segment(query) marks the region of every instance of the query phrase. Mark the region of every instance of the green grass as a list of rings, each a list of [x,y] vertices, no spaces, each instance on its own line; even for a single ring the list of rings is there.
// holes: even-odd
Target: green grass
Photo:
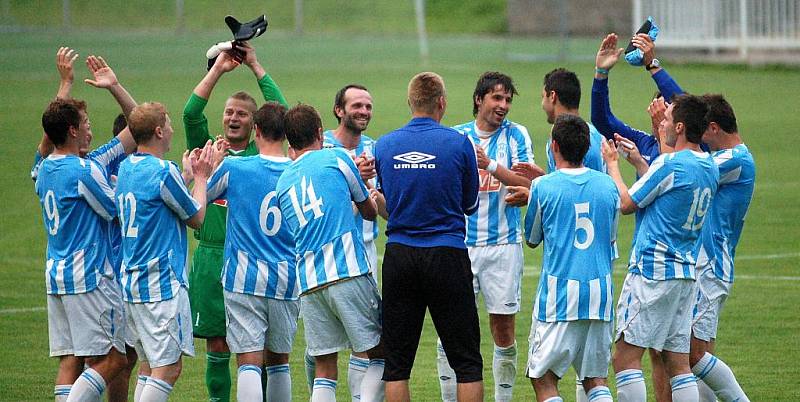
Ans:
[[[5,34],[0,39],[0,186],[0,276],[0,401],[51,400],[56,361],[48,358],[46,315],[44,311],[16,312],[12,309],[42,308],[46,304],[43,279],[45,241],[40,208],[27,175],[41,131],[39,120],[43,109],[58,87],[53,55],[59,45],[71,45],[83,55],[102,54],[137,100],[161,100],[176,119],[193,87],[204,75],[204,51],[220,37],[210,33],[174,37],[163,33],[77,33],[69,35]],[[684,89],[697,93],[723,92],[736,109],[742,133],[758,164],[756,191],[738,252],[737,283],[723,313],[717,352],[735,371],[752,401],[799,400],[797,388],[800,320],[798,283],[800,256],[800,180],[791,170],[799,160],[794,145],[799,116],[800,71],[781,69],[759,70],[718,66],[678,66],[662,61]],[[414,41],[405,37],[346,34],[307,35],[299,39],[275,31],[255,41],[261,61],[281,87],[290,103],[307,102],[320,110],[327,128],[336,125],[330,110],[335,91],[346,83],[359,82],[369,87],[375,102],[375,114],[368,133],[376,137],[407,122],[409,115],[404,96],[409,77],[427,68],[445,77],[450,105],[443,123],[452,125],[471,119],[471,95],[477,76],[485,70],[499,70],[514,76],[519,92],[510,118],[527,126],[533,139],[535,156],[542,162],[548,127],[539,106],[542,76],[558,64],[509,62],[505,54],[520,52],[547,54],[558,48],[556,40],[513,41],[495,37],[432,37],[430,65],[420,65]],[[642,69],[621,65],[611,72],[612,105],[617,115],[636,127],[650,127],[645,107],[655,86]],[[436,400],[438,392],[435,362],[435,334],[430,323],[425,328],[411,382],[415,400]],[[88,101],[97,146],[106,138],[118,109],[108,94],[79,82],[89,73],[80,65],[74,96]],[[238,90],[257,91],[255,81],[245,67],[222,78],[207,108],[212,131],[220,130],[220,114],[226,95]],[[540,251],[527,251],[522,310],[517,319],[517,340],[522,351],[526,350],[532,300],[541,261]],[[203,400],[204,343],[197,342],[198,358],[185,360],[185,370],[176,387],[172,401]],[[297,401],[308,399],[302,365],[303,337],[300,331],[291,360],[295,395]],[[492,399],[491,342],[484,311],[481,316],[487,400]],[[592,61],[563,63],[582,77],[584,90],[583,115],[588,118]],[[533,400],[532,389],[520,370],[515,393],[517,400]],[[597,41],[576,41],[570,46],[576,54],[593,55]],[[176,161],[184,145],[182,127],[177,127],[170,157]],[[574,398],[572,374],[568,374],[560,386],[566,401]],[[619,239],[631,239],[632,218],[622,218]],[[338,397],[346,401],[346,382],[343,374]],[[621,282],[624,271],[619,267],[614,275],[617,287]],[[627,256],[629,242],[622,240],[620,254]],[[519,366],[525,366],[525,352],[518,358]],[[777,276],[795,278],[791,280],[771,279]],[[341,372],[347,371],[342,357]]]

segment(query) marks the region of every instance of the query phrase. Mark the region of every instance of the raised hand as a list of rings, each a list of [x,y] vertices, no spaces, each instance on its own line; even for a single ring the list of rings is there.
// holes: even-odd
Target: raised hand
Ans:
[[[603,40],[596,56],[596,67],[610,70],[618,61],[624,49],[620,48],[617,48],[618,38],[614,32],[606,36]]]
[[[203,148],[199,151],[199,155],[191,158],[192,162],[192,170],[196,181],[206,181],[210,176],[213,170],[213,164],[212,160],[213,156],[213,145],[210,139],[208,140]]]
[[[247,66],[251,67],[256,64],[258,64],[258,61],[255,49],[247,42],[237,42],[236,49],[244,53],[243,62]]]
[[[490,159],[486,154],[482,147],[480,145],[476,145],[474,146],[476,153],[478,168],[481,169],[486,169],[490,163]]]
[[[614,139],[609,139],[611,140],[601,142],[601,150],[602,156],[607,165],[611,165],[612,164],[616,165],[618,162],[618,153]]]
[[[353,159],[359,171],[360,175],[362,179],[365,183],[377,176],[375,165],[375,158],[367,155],[366,152],[362,152],[362,154]]]
[[[523,186],[507,186],[507,194],[504,199],[507,204],[512,206],[519,207],[527,206],[530,190]]]
[[[217,136],[213,144],[212,149],[212,165],[214,170],[222,162],[224,158],[227,154],[230,147],[230,143],[222,136]]]
[[[185,183],[187,184],[193,181],[192,162],[192,153],[187,149],[183,154],[181,159],[182,171],[181,175]]]
[[[526,178],[532,180],[536,178],[545,174],[544,170],[540,167],[532,163],[524,162],[517,162],[512,165],[511,169],[514,173],[518,175]]]
[[[74,80],[74,75],[73,66],[74,62],[79,56],[79,54],[69,47],[60,47],[56,56],[56,65],[62,82],[72,83]]]
[[[632,42],[635,47],[643,51],[643,65],[648,66],[652,61],[655,57],[655,44],[648,34],[642,33],[636,35],[632,38]]]
[[[648,106],[647,111],[651,118],[651,123],[654,135],[658,135],[661,122],[664,120],[667,107],[663,97],[658,97],[651,102]]]
[[[116,75],[103,58],[97,56],[91,55],[87,57],[86,62],[87,66],[93,75],[94,79],[84,79],[85,83],[93,86],[99,88],[109,89],[114,86],[119,84]]]
[[[211,69],[217,70],[222,73],[226,73],[231,71],[238,67],[242,63],[236,60],[231,52],[232,51],[224,51],[220,53]]]

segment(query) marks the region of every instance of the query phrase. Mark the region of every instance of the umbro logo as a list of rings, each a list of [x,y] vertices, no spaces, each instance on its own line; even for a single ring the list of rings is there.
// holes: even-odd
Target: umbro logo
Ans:
[[[431,163],[426,163],[436,158],[436,156],[423,153],[421,152],[413,151],[394,156],[393,159],[404,163],[394,163],[394,169],[435,169],[437,164]]]

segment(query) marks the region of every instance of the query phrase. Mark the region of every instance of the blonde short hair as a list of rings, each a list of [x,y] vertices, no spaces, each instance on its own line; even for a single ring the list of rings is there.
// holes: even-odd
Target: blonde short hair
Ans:
[[[442,77],[433,72],[423,72],[414,76],[409,83],[408,88],[408,102],[413,112],[423,112],[431,115],[436,109],[438,98],[446,96],[445,86]]]
[[[167,112],[163,104],[156,102],[145,102],[135,107],[132,111],[128,118],[128,126],[137,145],[145,144],[151,140],[155,132],[156,127],[165,127]]]

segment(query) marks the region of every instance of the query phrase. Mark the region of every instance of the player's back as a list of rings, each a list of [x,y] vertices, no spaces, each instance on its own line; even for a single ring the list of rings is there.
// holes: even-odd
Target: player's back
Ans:
[[[583,164],[585,167],[602,172],[606,172],[607,168],[605,162],[602,157],[601,148],[601,143],[606,140],[593,125],[587,122],[589,127],[590,145],[589,149],[584,157]],[[547,172],[551,173],[556,170],[555,163],[550,145],[550,137],[548,137],[548,141],[546,145],[546,149],[548,168]]]
[[[611,277],[612,261],[615,255],[615,244],[619,205],[619,193],[611,178],[603,173],[585,167],[578,169],[562,169],[533,180],[530,202],[525,224],[528,243],[534,244],[544,241],[542,274],[540,278],[534,314],[539,320],[548,322],[581,319],[611,319],[612,289]]]
[[[641,273],[647,278],[656,280],[694,278],[694,266],[699,246],[699,237],[710,206],[718,187],[719,171],[711,156],[707,153],[683,150],[677,152],[660,155],[651,165],[646,174],[630,188],[631,198],[644,210],[631,255],[630,270]]]
[[[279,177],[291,163],[290,158],[261,155],[243,157],[226,158],[215,171],[208,184],[208,200],[226,199],[228,207],[226,235],[222,281],[223,287],[229,291],[279,299],[295,299],[297,295],[295,268],[294,239],[281,213],[276,189]]]
[[[111,276],[110,249],[108,230],[108,223],[115,215],[113,194],[100,167],[91,161],[74,155],[51,155],[41,163],[38,170],[35,188],[40,200],[45,228],[48,237],[46,275],[47,294],[72,294],[88,292],[94,289],[100,281],[100,276]]]

